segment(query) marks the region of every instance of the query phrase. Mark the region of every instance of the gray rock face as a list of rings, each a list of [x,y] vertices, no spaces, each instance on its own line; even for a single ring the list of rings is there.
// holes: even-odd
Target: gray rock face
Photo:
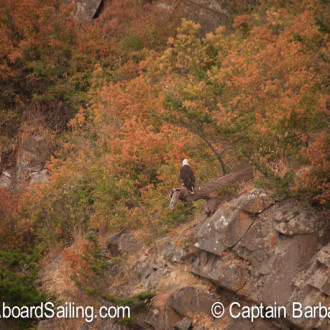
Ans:
[[[43,166],[49,157],[49,151],[45,137],[38,135],[30,135],[20,139],[16,160],[16,166],[6,170],[0,173],[0,187],[4,187],[11,189],[22,183],[26,183],[30,184],[35,183],[48,183],[48,170]]]
[[[291,302],[296,301],[302,303],[303,307],[316,305],[320,302],[325,306],[329,306],[330,286],[330,242],[320,250],[318,252],[313,258],[309,268],[305,269],[294,278],[293,285],[293,290],[290,299]],[[304,317],[300,318],[293,318],[291,313],[288,318],[294,323],[303,328],[322,328],[326,329],[328,320],[326,319],[308,319]]]
[[[259,189],[255,189],[229,203],[218,211],[208,220],[198,226],[196,247],[200,250],[199,254],[192,267],[193,273],[211,281],[221,287],[231,291],[252,302],[273,306],[275,301],[278,305],[286,306],[289,312],[293,301],[303,302],[307,305],[313,305],[312,301],[329,301],[329,244],[320,250],[321,243],[327,240],[326,236],[329,231],[326,217],[321,217],[309,209],[304,209],[299,202],[291,200],[285,200],[274,205],[274,201],[267,192]],[[299,319],[289,318],[292,323],[300,327],[322,327],[326,321],[317,319],[310,319],[305,323]]]
[[[171,273],[171,269],[167,265],[162,262],[155,262],[146,257],[143,258],[136,264],[135,269],[138,275],[142,285],[145,289],[149,290],[157,288],[159,281]]]
[[[74,3],[76,4],[76,8],[75,13],[76,17],[82,20],[89,21],[91,21],[94,17],[97,12],[103,1],[104,0],[65,0],[66,3]]]
[[[211,307],[213,303],[217,301],[217,298],[205,292],[200,291],[195,288],[191,287],[186,287],[179,290],[169,297],[168,302],[167,301],[168,306],[172,309],[178,314],[184,317],[192,318],[196,314],[204,313],[210,316]]]
[[[155,2],[155,6],[169,11],[172,10],[178,10],[185,15],[188,19],[192,19],[200,23],[204,32],[212,30],[228,21],[229,17],[229,13],[226,7],[227,7],[228,1],[226,0],[196,0],[184,1],[180,0],[176,1],[170,0],[160,0]]]
[[[8,171],[4,171],[0,176],[0,189],[1,187],[10,189],[13,183],[13,179],[11,173]]]
[[[122,324],[120,324],[115,321],[111,319],[103,319],[97,324],[93,323],[87,323],[80,327],[79,330],[92,330],[96,328],[99,330],[125,330],[132,329],[128,326],[126,326]]]
[[[37,330],[50,330],[54,329],[55,326],[56,328],[56,320],[54,319],[51,319],[47,320],[43,320],[38,323]]]
[[[237,244],[247,232],[254,221],[254,216],[274,203],[273,199],[260,189],[254,189],[253,191],[237,199],[234,205],[223,208],[219,208],[213,216],[206,222],[201,225],[197,231],[197,242],[195,246],[200,249],[215,254],[220,255],[226,248],[231,248]]]
[[[101,4],[102,0],[79,0],[78,2],[77,0],[76,16],[87,20],[92,20],[98,9]]]
[[[240,293],[243,289],[248,283],[250,279],[248,269],[243,266],[237,266],[233,263],[229,263],[213,254],[208,253],[202,250],[192,267],[192,272],[197,275],[201,276],[210,280],[214,283],[218,285],[235,292]]]
[[[173,263],[179,263],[183,262],[187,259],[189,255],[187,251],[185,251],[182,247],[178,246],[178,247],[172,242],[168,242],[167,246],[164,250],[163,255],[165,259]]]
[[[45,137],[41,136],[28,136],[21,141],[18,152],[16,164],[16,179],[17,183],[26,182],[34,183],[35,182],[44,183],[48,183],[48,171],[43,166],[49,155],[49,153]]]
[[[314,233],[322,228],[322,220],[318,219],[311,211],[305,210],[303,213],[299,205],[292,205],[288,204],[282,206],[279,210],[275,210],[273,220],[275,221],[274,225],[274,229],[280,233],[289,236],[297,235],[301,234],[302,235]]]

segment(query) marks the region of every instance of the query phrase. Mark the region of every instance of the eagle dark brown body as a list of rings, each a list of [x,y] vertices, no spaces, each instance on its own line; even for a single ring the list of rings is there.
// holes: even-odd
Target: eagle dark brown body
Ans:
[[[193,172],[186,159],[183,161],[183,165],[181,169],[180,170],[180,178],[183,182],[184,186],[190,191],[193,193],[194,191],[195,181],[195,177]]]

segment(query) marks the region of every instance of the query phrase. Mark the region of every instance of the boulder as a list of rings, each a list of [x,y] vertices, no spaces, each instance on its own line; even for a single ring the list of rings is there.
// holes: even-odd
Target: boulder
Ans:
[[[273,199],[265,191],[258,189],[253,189],[252,191],[238,198],[233,202],[229,203],[224,207],[219,208],[209,220],[200,225],[196,231],[197,241],[195,246],[200,249],[215,254],[219,255],[228,248],[234,247],[248,231],[254,221],[254,216],[260,213],[274,203]]]
[[[104,253],[109,253],[113,257],[127,255],[134,253],[141,249],[143,246],[142,242],[136,238],[131,234],[130,233],[120,232],[120,233],[113,235],[106,240]]]
[[[192,322],[189,318],[185,317],[174,325],[174,329],[177,330],[188,330],[192,328]]]
[[[157,288],[159,280],[165,277],[170,274],[172,270],[169,266],[162,262],[156,262],[147,256],[143,256],[139,261],[134,268],[137,273],[140,280],[141,284],[145,289],[149,290]]]
[[[103,4],[103,0],[65,0],[66,3],[74,3],[76,4],[75,15],[78,19],[85,21],[90,21],[94,18],[102,4]]]
[[[195,314],[203,313],[211,316],[211,308],[214,302],[218,301],[217,297],[211,295],[205,292],[199,290],[193,287],[184,287],[177,291],[168,298],[167,305],[168,306],[181,316],[185,318],[193,318]]]

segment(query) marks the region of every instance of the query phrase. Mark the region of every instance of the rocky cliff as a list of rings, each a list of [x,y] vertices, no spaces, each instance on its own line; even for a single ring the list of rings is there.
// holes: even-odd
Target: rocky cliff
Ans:
[[[8,162],[1,163],[1,156],[0,159],[0,188],[5,187],[9,189],[13,188],[22,183],[32,183],[37,182],[44,183],[48,183],[48,171],[44,166],[47,159],[49,158],[50,152],[45,136],[37,133],[31,133],[23,134],[19,137],[16,149],[13,154],[13,160],[12,164],[8,164]]]
[[[319,213],[292,199],[276,200],[270,192],[260,189],[252,188],[236,198],[221,205],[213,216],[193,223],[184,225],[175,232],[156,241],[157,248],[145,246],[133,233],[122,232],[107,238],[102,255],[112,257],[108,274],[111,279],[108,289],[111,293],[123,299],[142,291],[155,292],[155,296],[144,310],[135,309],[133,303],[130,323],[124,323],[106,319],[83,324],[80,329],[128,329],[132,328],[155,329],[326,329],[328,325],[328,318],[293,318],[291,310],[292,302],[299,302],[304,306],[329,305],[330,285],[329,273],[330,249],[328,214]],[[262,318],[255,318],[253,323],[250,318],[230,317],[229,308],[234,301],[243,306],[284,306],[287,311],[286,317]],[[222,302],[225,308],[224,316],[218,319],[211,316],[211,306],[216,302]],[[39,323],[39,330],[47,328],[49,320]],[[121,262],[113,262],[114,257],[120,258]],[[103,300],[102,304],[110,304]]]

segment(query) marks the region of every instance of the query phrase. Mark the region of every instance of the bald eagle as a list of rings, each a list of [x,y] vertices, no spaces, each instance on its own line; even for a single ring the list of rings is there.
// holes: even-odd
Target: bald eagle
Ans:
[[[179,178],[183,181],[183,185],[189,190],[190,190],[192,194],[194,194],[195,178],[194,174],[189,164],[187,159],[184,159],[182,163],[182,167],[180,170],[180,174]]]

